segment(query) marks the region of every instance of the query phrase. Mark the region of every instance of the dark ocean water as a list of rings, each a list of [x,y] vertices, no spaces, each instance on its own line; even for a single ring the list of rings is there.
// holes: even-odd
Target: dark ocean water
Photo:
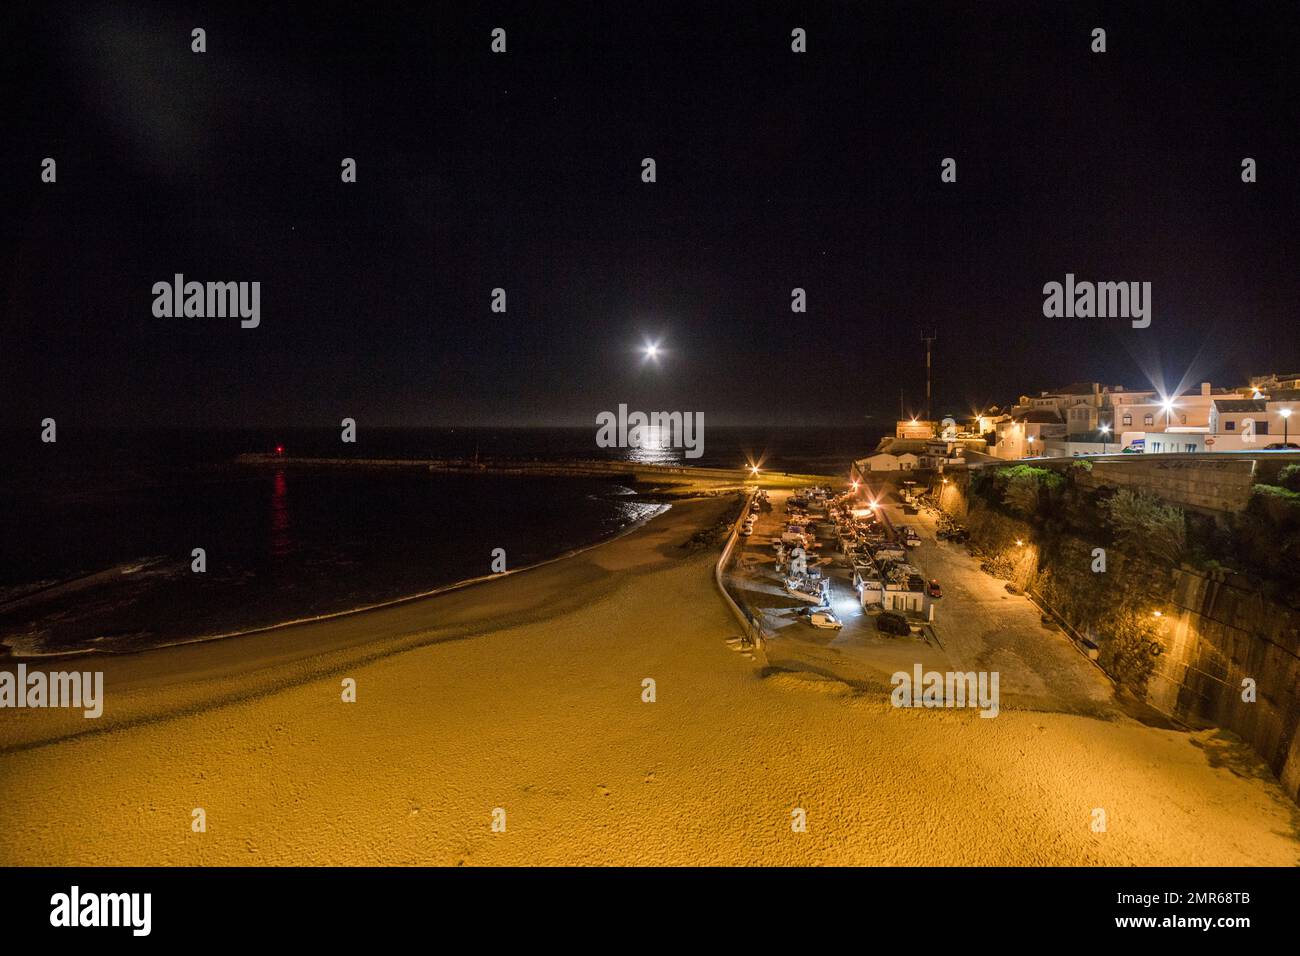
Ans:
[[[593,429],[368,430],[346,446],[336,430],[111,432],[60,430],[58,443],[43,446],[36,435],[4,435],[7,456],[0,478],[0,636],[17,654],[89,649],[126,650],[193,637],[223,633],[385,601],[489,573],[493,548],[503,548],[510,569],[532,564],[617,533],[661,509],[616,480],[447,474],[400,470],[350,470],[291,466],[279,471],[236,465],[235,455],[283,447],[291,456],[555,459],[610,457],[728,467],[761,460],[765,469],[846,474],[849,460],[876,442],[862,431],[708,429],[703,457],[685,461],[680,449],[597,449]],[[206,551],[207,571],[199,575],[190,571],[192,548]]]

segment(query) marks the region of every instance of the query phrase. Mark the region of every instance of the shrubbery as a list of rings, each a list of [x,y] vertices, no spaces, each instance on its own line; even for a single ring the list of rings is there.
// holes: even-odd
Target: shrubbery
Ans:
[[[1064,476],[1051,469],[1020,464],[994,470],[988,469],[976,473],[976,478],[972,485],[972,490],[991,503],[999,506],[1014,516],[1027,519],[1035,517],[1052,504],[1066,484]]]
[[[1158,497],[1145,491],[1134,492],[1127,489],[1122,489],[1101,504],[1101,508],[1120,548],[1134,555],[1148,557],[1174,565],[1180,561],[1187,547],[1185,514],[1181,509],[1165,503]]]
[[[1290,464],[1281,469],[1277,477],[1277,485],[1291,492],[1300,493],[1300,463]]]

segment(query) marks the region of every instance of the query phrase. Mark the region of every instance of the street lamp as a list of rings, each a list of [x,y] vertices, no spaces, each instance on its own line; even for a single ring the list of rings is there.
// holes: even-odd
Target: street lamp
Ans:
[[[1288,429],[1289,421],[1292,412],[1292,408],[1284,408],[1278,411],[1283,418],[1284,426],[1284,440],[1283,445],[1288,444],[1289,433]]]
[[[1102,454],[1106,454],[1106,437],[1110,431],[1109,425],[1102,424],[1099,430],[1102,436],[1103,451]]]
[[[1176,407],[1173,399],[1166,398],[1162,399],[1161,406],[1166,413],[1166,430],[1167,432],[1171,424],[1171,416],[1172,410]]]

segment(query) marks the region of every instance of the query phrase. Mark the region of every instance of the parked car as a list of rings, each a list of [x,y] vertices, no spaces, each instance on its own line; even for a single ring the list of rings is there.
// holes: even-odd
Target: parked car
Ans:
[[[928,594],[933,598],[942,598],[942,592],[940,584],[937,579],[932,579],[928,585]]]
[[[896,612],[884,611],[876,617],[876,626],[879,631],[902,636],[910,635],[910,627],[905,616]]]
[[[830,611],[821,611],[813,613],[809,618],[809,622],[813,627],[823,629],[839,629],[843,626],[841,621]]]
[[[824,629],[839,629],[843,626],[841,621],[827,608],[810,608],[802,608],[797,612],[798,616],[804,619],[813,627]]]

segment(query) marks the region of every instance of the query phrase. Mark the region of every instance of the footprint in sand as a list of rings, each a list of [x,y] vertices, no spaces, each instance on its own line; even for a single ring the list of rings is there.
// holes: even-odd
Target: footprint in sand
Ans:
[[[611,791],[606,787],[602,785],[597,785],[597,793],[602,796],[606,797],[610,796]]]
[[[655,779],[655,775],[654,771],[649,771],[645,777],[643,783],[653,783]]]

